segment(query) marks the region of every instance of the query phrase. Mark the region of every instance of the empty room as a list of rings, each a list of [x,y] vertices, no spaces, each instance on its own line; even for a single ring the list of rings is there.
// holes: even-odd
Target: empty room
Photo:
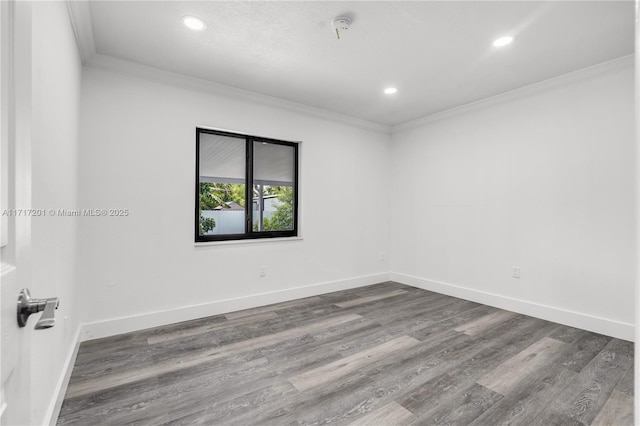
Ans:
[[[633,425],[638,262],[637,9],[635,1],[0,1],[1,365],[0,425],[500,425]]]

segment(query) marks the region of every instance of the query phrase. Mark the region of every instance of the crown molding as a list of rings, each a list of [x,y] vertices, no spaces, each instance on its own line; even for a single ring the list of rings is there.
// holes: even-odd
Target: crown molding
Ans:
[[[290,111],[345,124],[366,130],[387,134],[391,134],[391,126],[366,120],[359,118],[274,97],[182,74],[172,72],[101,54],[96,51],[89,4],[89,0],[66,0],[67,6],[74,33],[83,65],[89,67],[123,74],[134,77],[159,83],[235,99],[274,107]]]
[[[95,43],[93,33],[89,4],[88,0],[67,0],[66,3],[72,27],[80,55],[83,65],[86,65],[96,53]]]
[[[398,124],[391,127],[391,133],[394,134],[426,125],[430,123],[454,117],[496,105],[528,97],[544,91],[550,90],[565,86],[573,82],[588,80],[603,74],[630,66],[634,66],[635,54],[630,54],[612,60],[597,64],[544,80],[506,92],[500,94],[485,98],[463,105]]]
[[[86,66],[102,70],[114,72],[154,82],[190,90],[209,93],[215,95],[274,107],[290,111],[345,124],[367,130],[387,134],[391,134],[391,126],[373,122],[331,111],[313,107],[282,99],[194,77],[140,64],[106,55],[96,53],[87,61]]]

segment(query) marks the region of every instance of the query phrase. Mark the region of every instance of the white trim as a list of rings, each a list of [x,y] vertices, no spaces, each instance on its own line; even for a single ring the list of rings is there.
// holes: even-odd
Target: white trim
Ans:
[[[8,274],[13,273],[16,269],[17,268],[13,265],[8,263],[0,263],[0,280],[5,278]]]
[[[71,23],[82,64],[86,65],[96,53],[90,10],[88,1],[73,0],[67,0],[66,3]]]
[[[97,53],[94,38],[89,4],[88,0],[66,0],[73,29],[83,65],[107,71],[116,72],[143,79],[169,85],[233,98],[270,106],[346,124],[363,129],[387,134],[391,134],[391,126],[378,123],[352,116],[306,105],[210,81],[177,73],[171,72],[110,56]]]
[[[636,151],[634,181],[635,185],[635,204],[634,208],[636,216],[635,225],[635,275],[634,279],[635,289],[635,323],[636,327],[635,334],[636,342],[640,342],[640,262],[638,261],[640,252],[640,226],[638,226],[638,217],[640,217],[640,122],[637,115],[640,110],[640,0],[635,0],[635,51],[636,55],[635,60],[635,112],[636,116],[635,123],[635,149]],[[640,351],[636,347],[634,358],[635,373],[634,376],[634,389],[640,389]],[[635,426],[640,425],[640,398],[637,392],[634,400]]]
[[[213,246],[237,245],[246,245],[255,244],[270,243],[287,242],[302,241],[304,237],[300,236],[293,237],[264,238],[243,239],[235,240],[214,241],[198,242],[194,242],[194,245],[196,248],[201,247],[201,248]]]
[[[77,357],[80,344],[80,339],[81,327],[78,326],[75,333],[70,350],[66,358],[63,371],[58,380],[50,403],[45,415],[43,424],[56,425],[61,409],[72,372]]]
[[[614,337],[630,341],[634,341],[635,328],[633,324],[550,306],[476,290],[461,286],[399,273],[390,273],[390,280],[407,285],[496,307],[546,320]]]
[[[574,83],[581,80],[593,78],[603,74],[629,66],[633,66],[635,54],[630,54],[625,56],[557,76],[509,91],[505,92],[446,110],[428,115],[412,120],[392,126],[391,131],[392,135],[407,130],[413,129],[437,121],[454,117],[463,114],[495,105],[515,100],[527,98],[540,92],[566,86],[568,84]]]
[[[237,135],[252,137],[257,138],[264,138],[271,139],[300,145],[304,142],[301,140],[289,140],[285,138],[281,137],[264,135],[257,135],[248,133],[241,131],[231,129],[227,129],[196,124],[196,128],[205,130],[209,130],[222,132],[233,133]]]
[[[177,308],[164,311],[158,311],[83,324],[81,334],[81,341],[107,337],[119,334],[185,321],[278,303],[358,287],[389,281],[389,273],[380,273],[341,280],[328,282],[252,295]]]
[[[366,130],[387,134],[391,133],[390,126],[369,121],[359,118],[274,97],[198,78],[132,62],[98,53],[89,58],[85,66],[95,68],[100,70],[118,73],[148,81],[200,92],[209,93],[214,95],[278,108],[289,111],[348,125]]]
[[[375,274],[293,288],[188,306],[162,311],[157,311],[83,324],[80,335],[80,341],[95,339],[216,315],[288,301],[348,289],[389,281],[393,281],[403,284],[508,310],[546,320],[634,342],[635,328],[633,324],[587,314],[477,290],[461,286],[399,273],[392,272]]]

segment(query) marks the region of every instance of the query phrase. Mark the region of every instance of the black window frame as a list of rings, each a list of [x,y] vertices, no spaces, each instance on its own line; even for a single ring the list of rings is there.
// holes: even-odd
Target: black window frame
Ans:
[[[201,127],[196,127],[195,178],[195,243],[227,241],[298,237],[299,210],[298,204],[299,182],[299,142],[293,142],[270,138]],[[200,235],[200,137],[202,133],[236,138],[245,140],[245,231],[241,234]],[[294,151],[293,204],[293,229],[278,231],[253,231],[253,165],[254,161],[253,148],[254,142],[263,142],[271,144],[290,146]]]

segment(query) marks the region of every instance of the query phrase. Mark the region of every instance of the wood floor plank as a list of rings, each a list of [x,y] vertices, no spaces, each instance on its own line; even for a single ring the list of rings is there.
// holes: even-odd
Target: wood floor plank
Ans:
[[[615,389],[628,395],[632,397],[634,396],[634,368],[635,367],[631,366],[619,382]]]
[[[230,398],[218,399],[208,399],[208,404],[201,404],[185,399],[179,400],[182,404],[179,408],[171,407],[168,417],[169,421],[165,424],[174,425],[267,425],[275,423],[259,421],[259,417],[250,407],[268,407],[272,401],[282,400],[297,392],[290,383],[275,381],[267,386],[255,387],[241,395],[237,394]],[[253,415],[245,420],[239,420],[247,411],[251,411]]]
[[[344,301],[367,296],[400,289],[410,292],[416,290],[416,288],[389,281],[382,283],[333,292],[320,295],[318,297],[331,304]]]
[[[434,310],[430,310],[424,313],[426,317],[433,322],[439,322],[462,314],[468,311],[473,310],[481,306],[480,304],[473,302],[454,298],[454,303],[446,305]]]
[[[373,411],[413,388],[417,383],[421,383],[434,375],[442,372],[461,355],[464,351],[450,352],[445,349],[453,344],[460,344],[469,337],[454,332],[434,344],[423,344],[374,366],[369,370],[360,371],[354,376],[348,376],[354,380],[361,376],[364,384],[339,396],[334,394],[336,387],[332,386],[318,387],[301,393],[293,398],[283,407],[287,412],[292,413],[289,417],[278,417],[286,423],[294,420],[302,424],[313,423],[321,410],[323,419],[336,424],[348,424],[359,416]],[[322,401],[320,410],[316,408],[318,401]],[[337,388],[341,390],[341,383],[337,382]]]
[[[272,319],[277,317],[276,313],[272,311],[251,315],[243,316],[221,323],[207,324],[186,329],[154,335],[147,338],[147,343],[150,345],[188,337],[200,335],[231,327],[236,327],[240,325],[255,322],[260,322],[267,319]]]
[[[218,359],[211,363],[204,363],[191,368],[171,371],[156,378],[162,391],[168,395],[185,396],[191,393],[207,393],[212,396],[218,395],[219,391],[224,391],[235,386],[239,386],[252,380],[255,382],[269,366],[269,361],[264,357],[238,356],[238,357]]]
[[[153,364],[153,357],[154,349],[146,345],[127,348],[126,347],[119,351],[108,351],[102,356],[94,356],[98,353],[93,354],[91,363],[85,360],[74,367],[74,373],[69,382],[73,384],[91,380],[98,380],[102,377],[109,376],[115,371],[125,372],[138,370],[142,368],[150,368]]]
[[[330,345],[333,352],[339,354],[343,357],[346,357],[381,344],[394,339],[406,333],[396,328],[392,330],[384,328],[372,321],[366,321],[361,324],[369,324],[368,328],[363,326],[362,331],[354,335],[349,339],[343,339],[338,343],[325,342],[323,346]]]
[[[446,371],[449,365],[456,362],[459,357],[470,356],[474,353],[463,342],[470,340],[468,336],[450,330],[449,334],[443,334],[412,349],[398,354],[375,365],[370,369],[359,370],[356,377],[363,377],[369,379],[359,387],[335,394],[336,389],[342,390],[344,386],[351,386],[354,377],[341,378],[330,386],[318,387],[305,391],[282,403],[277,409],[263,414],[265,419],[278,419],[277,424],[287,424],[291,422],[314,423],[317,416],[321,414],[324,420],[337,424],[345,424],[351,422],[358,415],[372,411],[389,402],[397,395],[409,390],[414,386],[425,381],[429,378]],[[318,401],[322,401],[321,408],[317,409]]]
[[[279,346],[277,350],[271,353],[265,355],[276,363],[289,363],[290,360],[307,356],[310,351],[325,351],[342,356],[342,348],[349,348],[363,344],[362,342],[368,342],[375,336],[380,335],[380,326],[375,323],[367,321],[361,321],[342,325],[335,326],[322,332],[309,334],[311,340],[304,342],[300,341],[299,344],[292,344],[285,346]]]
[[[193,353],[183,354],[181,358],[163,362],[150,367],[139,369],[130,373],[117,372],[109,376],[100,378],[100,380],[85,382],[75,385],[71,383],[66,391],[69,398],[94,392],[111,387],[117,386],[165,374],[172,371],[185,369],[223,357],[235,352],[244,352],[258,347],[276,344],[284,340],[298,338],[315,329],[329,327],[333,325],[356,320],[361,317],[355,314],[347,314],[322,320],[276,333],[246,340],[227,345]]]
[[[123,424],[133,424],[158,425],[168,421],[168,413],[165,407],[165,402],[159,393],[156,379],[149,379],[131,386],[127,385],[118,387],[91,397],[77,398],[66,400],[62,407],[58,421],[58,425],[77,425],[81,426],[90,425],[110,424],[114,425]]]
[[[389,303],[380,305],[370,310],[359,307],[352,310],[368,319],[374,320],[385,326],[391,323],[395,323],[412,318],[421,318],[423,322],[433,323],[443,319],[443,312],[445,317],[450,317],[460,315],[468,310],[472,310],[480,306],[472,302],[464,301],[450,297],[445,296],[432,302],[425,303],[424,299],[416,297],[411,300],[401,300],[400,303]],[[367,305],[368,308],[373,305]]]
[[[584,335],[572,344],[573,350],[567,353],[555,361],[568,369],[579,372],[613,339],[610,337],[594,333],[585,333]]]
[[[633,397],[619,391],[614,391],[597,415],[592,424],[594,426],[631,426],[634,424],[633,409]]]
[[[236,319],[247,316],[251,316],[268,312],[272,312],[279,309],[284,309],[295,306],[299,306],[304,305],[310,303],[315,303],[321,301],[320,297],[314,296],[309,298],[301,299],[297,299],[292,301],[269,305],[268,306],[252,308],[244,310],[233,312],[228,313],[223,315],[229,320]]]
[[[227,320],[224,315],[214,315],[200,318],[162,326],[141,330],[133,333],[137,334],[146,340],[150,337],[159,334],[171,333],[180,330],[186,330],[195,327],[225,323]]]
[[[350,311],[357,313],[365,317],[378,319],[382,321],[396,317],[404,312],[413,312],[421,310],[433,309],[437,310],[441,304],[452,304],[459,300],[444,295],[434,296],[429,294],[425,295],[417,294],[407,291],[407,295],[402,297],[397,297],[385,298],[351,307]]]
[[[409,349],[420,343],[419,341],[408,336],[402,336],[369,349],[338,360],[321,367],[317,368],[289,378],[289,380],[298,390],[302,391],[328,383],[335,379],[346,375],[351,374],[359,369],[364,365],[370,365],[380,360],[391,356],[395,353]]]
[[[276,380],[272,387],[287,386],[295,392],[284,392],[281,397],[268,399],[261,405],[246,404],[247,399],[253,399],[254,395],[266,391],[262,389],[253,390],[222,403],[222,407],[218,408],[221,404],[217,401],[211,401],[209,406],[194,416],[200,424],[214,424],[218,412],[223,409],[235,425],[295,425],[309,423],[324,424],[328,423],[343,424],[347,423],[333,416],[332,412],[344,413],[345,401],[349,401],[351,395],[356,391],[372,384],[372,379],[362,375],[353,375],[339,379],[332,388],[317,388],[313,390],[315,397],[310,399],[303,398],[300,402],[301,396],[292,384],[286,380],[282,381]],[[314,422],[306,422],[297,418],[305,416]],[[353,419],[356,415],[347,413],[346,418]]]
[[[590,333],[586,331],[581,329],[563,325],[558,328],[558,330],[548,337],[558,340],[562,341],[566,343],[574,343],[585,335]]]
[[[470,388],[461,393],[455,394],[444,404],[434,412],[428,416],[423,416],[417,424],[444,426],[447,425],[467,425],[484,413],[488,409],[501,399],[503,396],[489,389],[477,384],[473,384]]]
[[[113,406],[126,405],[130,403],[132,397],[137,397],[134,395],[142,395],[148,392],[156,392],[159,388],[159,383],[156,377],[137,382],[127,386],[111,388],[97,394],[85,395],[74,398],[66,398],[65,403],[62,408],[60,416],[66,418],[74,417],[75,413],[83,413],[76,420],[82,418],[88,418],[89,414],[89,408],[97,408],[102,411],[108,411],[107,405],[113,404]]]
[[[317,405],[319,401],[323,401],[322,410],[324,419],[337,424],[345,424],[353,421],[355,417],[375,410],[435,376],[444,373],[463,358],[473,356],[474,348],[466,343],[470,338],[463,334],[452,331],[441,335],[431,341],[425,342],[409,350],[397,354],[366,369],[359,370],[357,374],[369,378],[370,382],[355,389],[337,400],[333,394],[334,386],[327,386],[314,388],[301,393],[293,398],[284,408],[289,412],[298,413],[295,417],[281,418],[285,423],[295,420],[302,424],[313,423],[316,410],[312,408]]]
[[[333,361],[341,356],[327,348],[323,349],[316,347],[304,353],[299,353],[299,357],[289,357],[282,359],[275,357],[279,362],[268,362],[260,363],[253,361],[255,368],[245,368],[246,363],[233,369],[225,368],[219,369],[217,364],[221,361],[226,362],[233,358],[226,358],[185,370],[173,371],[161,376],[159,380],[166,398],[166,404],[172,420],[182,418],[181,422],[199,413],[207,418],[210,411],[239,416],[239,411],[232,408],[240,404],[240,408],[267,397],[272,392],[277,392],[270,397],[279,402],[290,392],[298,392],[285,378],[284,373],[292,369],[307,369]],[[196,401],[208,400],[205,411],[202,404]],[[286,353],[286,344],[277,346]],[[300,340],[311,342],[309,335]],[[257,353],[263,353],[263,349],[258,349]],[[287,345],[293,341],[287,340]]]
[[[335,303],[335,305],[342,308],[346,308],[368,303],[401,295],[407,294],[407,290],[395,290],[390,292],[354,299],[342,302]]]
[[[435,321],[416,331],[409,334],[419,340],[423,340],[447,330],[454,330],[458,326],[490,313],[495,312],[495,308],[481,305],[481,306],[470,309],[453,316]]]
[[[490,314],[486,315],[468,323],[456,327],[455,330],[471,336],[476,336],[492,328],[496,325],[516,316],[518,314],[508,311],[497,311]]]
[[[528,375],[537,369],[542,368],[561,354],[568,346],[566,343],[546,337],[544,337],[482,377],[478,383],[490,389],[503,395],[507,395],[511,390],[514,387]]]
[[[422,384],[397,401],[420,418],[428,417],[453,396],[469,388],[482,376],[524,349],[545,336],[556,327],[555,326],[529,317],[516,317],[509,321],[515,322],[513,327],[508,321],[503,324],[503,328],[499,328],[493,331],[494,335],[489,338],[485,335],[474,338],[470,338],[469,347],[478,352],[471,352],[471,356],[462,358],[462,361],[451,366],[440,375]],[[519,325],[516,321],[520,321]]]
[[[579,374],[558,364],[552,364],[540,371],[532,373],[524,379],[502,399],[492,406],[482,415],[471,423],[472,426],[501,425],[530,425],[552,400],[563,394],[566,385]]]
[[[407,426],[413,424],[417,419],[417,417],[400,405],[394,401],[391,402],[380,408],[366,415],[351,423],[349,426],[360,426],[383,425]]]
[[[539,416],[534,419],[534,425],[547,425],[559,418],[582,423],[587,425],[592,423],[598,413],[607,401],[620,380],[631,366],[633,361],[633,344],[622,340],[614,339],[571,381],[567,384],[565,392],[552,401]]]
[[[233,328],[222,328],[217,330],[213,333],[209,333],[201,335],[201,339],[212,339],[220,345],[227,345],[236,343],[241,341],[260,337],[278,333],[299,325],[322,321],[326,318],[348,314],[356,314],[352,312],[343,312],[335,306],[330,305],[312,311],[307,313],[301,312],[290,313],[284,317],[278,316],[274,318],[264,320],[260,322],[249,322]],[[324,330],[324,327],[317,330],[310,330],[310,333]],[[190,342],[191,338],[186,338],[180,342]]]
[[[133,348],[147,345],[147,331],[122,334],[83,342],[80,345],[78,356],[78,362],[82,363],[85,359],[89,362],[92,362],[94,356],[101,357],[113,351],[120,351],[125,348]]]
[[[159,381],[167,400],[166,406],[169,410],[171,419],[189,417],[203,410],[203,406],[192,402],[202,400],[206,394],[207,401],[215,401],[215,408],[209,403],[209,407],[204,412],[223,410],[228,415],[239,415],[238,411],[231,408],[237,405],[245,406],[249,400],[264,396],[279,389],[278,393],[271,396],[279,398],[280,403],[291,390],[298,392],[285,378],[288,371],[300,369],[306,370],[328,363],[342,357],[327,348],[315,347],[304,353],[300,353],[298,357],[277,360],[280,362],[270,362],[260,363],[253,361],[255,368],[245,368],[246,362],[239,368],[235,368],[231,371],[227,368],[217,369],[217,362],[209,367],[204,364],[195,369],[190,369],[171,372],[160,377]],[[273,387],[281,382],[285,382],[283,386]],[[260,410],[265,410],[266,406],[262,405]],[[229,358],[222,360],[228,362]]]
[[[470,424],[477,426],[504,424],[555,426],[569,424],[581,426],[627,422],[632,414],[633,382],[633,344],[594,333],[391,282],[373,285],[145,330],[82,343],[57,424],[145,424],[285,425],[412,424]],[[543,342],[554,343],[545,350]]]
[[[350,340],[339,345],[336,349],[342,355],[347,356],[368,348],[388,341],[402,335],[408,335],[412,337],[412,334],[418,332],[424,332],[424,329],[434,325],[433,320],[429,318],[428,309],[423,312],[415,312],[399,316],[393,316],[385,321],[380,321],[380,316],[363,315],[366,320],[380,324],[375,332],[370,334],[366,339],[358,339]],[[452,327],[446,324],[442,324],[436,328],[442,332],[450,331]]]

